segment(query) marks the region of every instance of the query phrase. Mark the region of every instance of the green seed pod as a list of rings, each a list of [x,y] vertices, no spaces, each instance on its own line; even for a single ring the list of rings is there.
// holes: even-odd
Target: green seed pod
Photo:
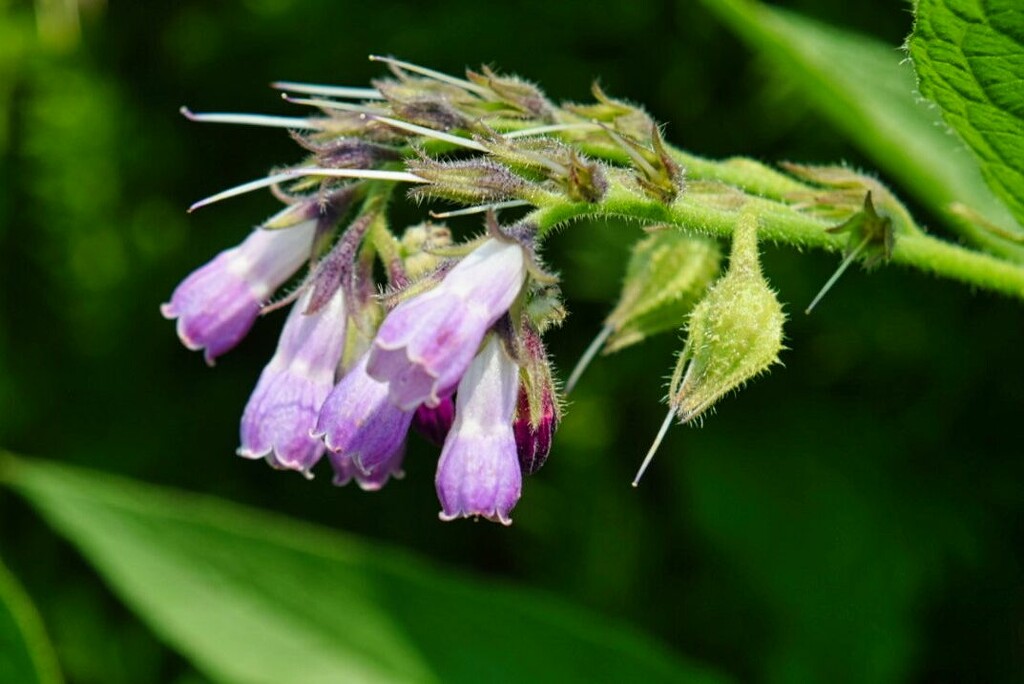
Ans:
[[[774,291],[770,288],[761,271],[756,240],[757,217],[751,214],[741,216],[734,232],[729,267],[726,275],[711,287],[702,301],[696,305],[690,315],[687,327],[687,342],[679,358],[670,386],[669,401],[679,419],[687,422],[701,415],[723,396],[766,370],[779,360],[778,355],[782,348],[784,314]]]
[[[692,237],[672,228],[656,231],[634,244],[619,301],[604,323],[612,331],[605,347],[605,353],[614,352],[639,342],[652,335],[678,329],[685,318],[719,274],[721,252],[715,240],[701,237]]]

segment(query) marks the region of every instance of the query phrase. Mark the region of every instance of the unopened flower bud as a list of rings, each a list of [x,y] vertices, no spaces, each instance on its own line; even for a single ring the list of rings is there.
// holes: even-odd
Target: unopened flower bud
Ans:
[[[525,199],[530,194],[528,182],[502,165],[486,159],[476,158],[464,160],[442,162],[430,159],[408,161],[407,170],[430,182],[411,189],[409,196],[414,199],[431,198],[445,199],[467,205],[489,204],[514,199]]]
[[[378,82],[377,88],[390,104],[394,117],[404,121],[440,131],[448,131],[454,129],[466,129],[469,125],[469,120],[455,109],[443,95],[435,94],[425,90],[419,93],[411,94],[408,87],[397,87],[388,82]]]
[[[513,426],[520,465],[524,474],[530,475],[538,471],[545,463],[549,454],[556,429],[561,417],[561,409],[551,368],[543,342],[538,332],[529,321],[525,319],[521,332],[518,347],[520,370],[520,381],[516,412]]]
[[[405,228],[400,242],[406,276],[409,281],[416,281],[437,269],[442,259],[437,252],[451,246],[451,232],[445,225],[428,222],[425,222]]]
[[[680,356],[671,382],[669,400],[679,419],[686,422],[701,415],[724,395],[766,370],[777,361],[782,347],[784,315],[780,304],[761,272],[756,241],[757,217],[746,213],[739,220],[734,232],[728,271],[695,307],[689,317],[686,344]]]
[[[438,446],[442,446],[453,424],[455,407],[453,399],[449,396],[442,399],[438,405],[432,408],[425,405],[418,407],[413,415],[412,427],[430,442]]]
[[[397,149],[358,138],[350,137],[343,137],[322,141],[312,136],[304,136],[293,132],[292,137],[303,147],[315,155],[318,166],[328,168],[373,169],[386,162],[401,160],[402,156]]]
[[[490,90],[496,100],[508,107],[512,111],[502,111],[502,115],[517,118],[531,118],[546,122],[552,120],[553,108],[540,89],[530,83],[513,76],[500,76],[484,65],[479,73],[467,70],[466,75],[469,81]]]
[[[321,194],[293,196],[280,192],[280,198],[290,204],[265,221],[261,227],[268,230],[278,230],[291,227],[307,221],[316,221],[318,235],[323,233],[325,228],[334,226],[350,209],[361,189],[358,184],[349,184]]]
[[[617,351],[656,334],[678,329],[692,309],[718,275],[721,255],[717,242],[713,239],[689,236],[673,228],[656,231],[634,244],[619,301],[604,323],[612,330],[605,347],[606,354]]]
[[[588,159],[571,147],[559,141],[549,138],[506,138],[496,134],[484,136],[477,136],[476,141],[485,146],[490,155],[513,169],[520,170],[529,175],[539,175],[558,184],[572,201],[600,202],[607,190],[608,183],[603,166],[598,162]]]
[[[632,138],[641,139],[649,133],[654,122],[648,114],[640,107],[624,101],[613,99],[606,94],[595,81],[592,86],[591,91],[598,103],[588,105],[572,104],[566,105],[565,109],[589,120],[606,123],[616,131]]]

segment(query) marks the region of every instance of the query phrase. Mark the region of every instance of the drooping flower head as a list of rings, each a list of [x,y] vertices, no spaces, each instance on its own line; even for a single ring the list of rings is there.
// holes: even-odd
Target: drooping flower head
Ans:
[[[367,369],[371,377],[388,384],[391,400],[402,409],[411,410],[422,404],[433,408],[453,390],[467,369],[487,331],[509,308],[519,293],[526,275],[526,255],[518,243],[491,237],[456,265],[434,289],[400,303],[385,319],[374,342]]]
[[[437,493],[442,506],[441,520],[450,520],[460,517],[482,517],[507,525],[511,523],[510,513],[520,497],[522,477],[512,423],[516,408],[519,382],[519,368],[506,352],[498,336],[492,336],[474,360],[459,384],[456,405],[455,421],[443,447],[436,476]]]
[[[205,349],[205,360],[212,365],[214,359],[236,346],[251,328],[267,298],[297,271],[300,266],[309,258],[317,222],[311,219],[288,229],[275,230],[256,229],[238,246],[224,251],[188,276],[174,291],[169,302],[161,306],[161,313],[168,319],[177,319],[177,333],[183,344],[191,350]]]
[[[542,236],[562,220],[548,210],[560,203],[595,205],[629,192],[669,205],[682,190],[683,173],[661,142],[659,129],[643,110],[595,91],[596,106],[555,106],[532,84],[485,69],[458,78],[388,57],[373,57],[390,65],[394,78],[374,81],[370,89],[281,82],[274,86],[313,97],[284,99],[316,108],[317,114],[299,117],[181,111],[189,120],[286,128],[308,153],[303,161],[200,200],[190,210],[266,187],[287,205],[239,246],[226,251],[187,278],[163,307],[164,316],[177,319],[180,339],[212,360],[240,342],[259,314],[292,301],[290,296],[269,307],[264,302],[308,260],[313,262],[286,322],[277,350],[262,374],[242,416],[240,455],[307,474],[327,451],[338,485],[352,481],[371,491],[400,475],[410,425],[443,446],[435,479],[443,520],[478,516],[507,524],[520,495],[522,475],[535,473],[546,460],[560,416],[559,389],[540,337],[565,317],[555,276],[544,271],[537,254]],[[398,182],[414,185],[408,196],[421,201],[443,199],[465,205],[432,218],[487,212],[488,237],[460,247],[444,224],[423,223],[394,235],[387,211]],[[496,212],[531,206],[540,209],[509,225],[499,225]],[[456,157],[440,157],[431,140],[460,151]],[[344,232],[338,228],[350,213],[355,215]],[[359,359],[338,378],[339,368]]]
[[[296,470],[307,474],[323,454],[325,447],[321,441],[310,436],[310,432],[315,426],[320,409],[334,385],[336,371],[344,349],[346,325],[346,311],[343,290],[338,288],[327,304],[314,313],[305,313],[313,292],[309,288],[294,305],[283,328],[277,351],[263,371],[244,411],[241,426],[241,445],[237,453],[245,458],[265,458],[273,467]]]

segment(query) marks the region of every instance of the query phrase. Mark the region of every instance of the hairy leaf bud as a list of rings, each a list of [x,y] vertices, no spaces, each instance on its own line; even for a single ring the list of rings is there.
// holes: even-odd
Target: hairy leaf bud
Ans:
[[[670,204],[682,190],[684,181],[684,170],[669,154],[662,139],[659,127],[653,123],[645,138],[649,141],[649,146],[636,138],[620,135],[609,128],[605,128],[608,134],[619,148],[624,151],[633,163],[635,181],[644,193],[665,204]]]
[[[872,201],[872,194],[870,191],[864,196],[862,208],[841,224],[826,230],[832,234],[849,233],[848,245],[845,251],[848,256],[863,253],[867,254],[864,263],[865,267],[871,268],[883,260],[887,261],[891,258],[895,238],[891,217],[877,214]]]

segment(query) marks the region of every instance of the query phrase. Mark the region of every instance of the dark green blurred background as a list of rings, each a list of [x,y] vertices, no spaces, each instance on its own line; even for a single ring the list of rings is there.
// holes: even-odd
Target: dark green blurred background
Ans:
[[[276,207],[270,196],[251,195],[187,216],[189,202],[301,157],[284,131],[189,124],[176,109],[292,112],[266,85],[275,78],[359,85],[381,72],[365,55],[383,52],[452,72],[484,62],[538,81],[554,99],[585,99],[594,77],[612,94],[646,104],[677,145],[707,156],[749,155],[762,160],[869,163],[804,103],[784,77],[758,62],[697,2],[353,2],[282,0],[83,3],[79,38],[59,2],[0,3],[0,447],[217,495],[404,547],[441,562],[543,589],[645,629],[682,653],[746,681],[917,682],[1020,681],[1024,668],[1024,463],[1021,442],[1024,312],[1020,304],[895,269],[868,275],[852,270],[810,318],[799,313],[837,264],[834,257],[766,247],[765,269],[791,314],[784,366],[722,403],[701,429],[675,429],[639,490],[628,484],[663,415],[664,382],[680,340],[671,335],[597,362],[582,380],[545,469],[527,481],[510,530],[488,524],[438,523],[433,481],[436,453],[417,439],[407,458],[407,478],[375,494],[331,487],[326,475],[312,482],[234,457],[240,411],[274,343],[281,317],[261,321],[245,344],[211,369],[181,346],[157,308],[187,272],[242,237]],[[90,568],[19,501],[1,493],[0,552],[39,604],[70,682],[194,682],[202,679],[110,594]],[[581,225],[553,239],[547,256],[563,275],[572,317],[549,341],[564,378],[613,301],[635,227]],[[908,6],[889,0],[850,3],[805,0],[784,6],[900,44],[911,27]],[[911,204],[923,224],[935,220]]]

